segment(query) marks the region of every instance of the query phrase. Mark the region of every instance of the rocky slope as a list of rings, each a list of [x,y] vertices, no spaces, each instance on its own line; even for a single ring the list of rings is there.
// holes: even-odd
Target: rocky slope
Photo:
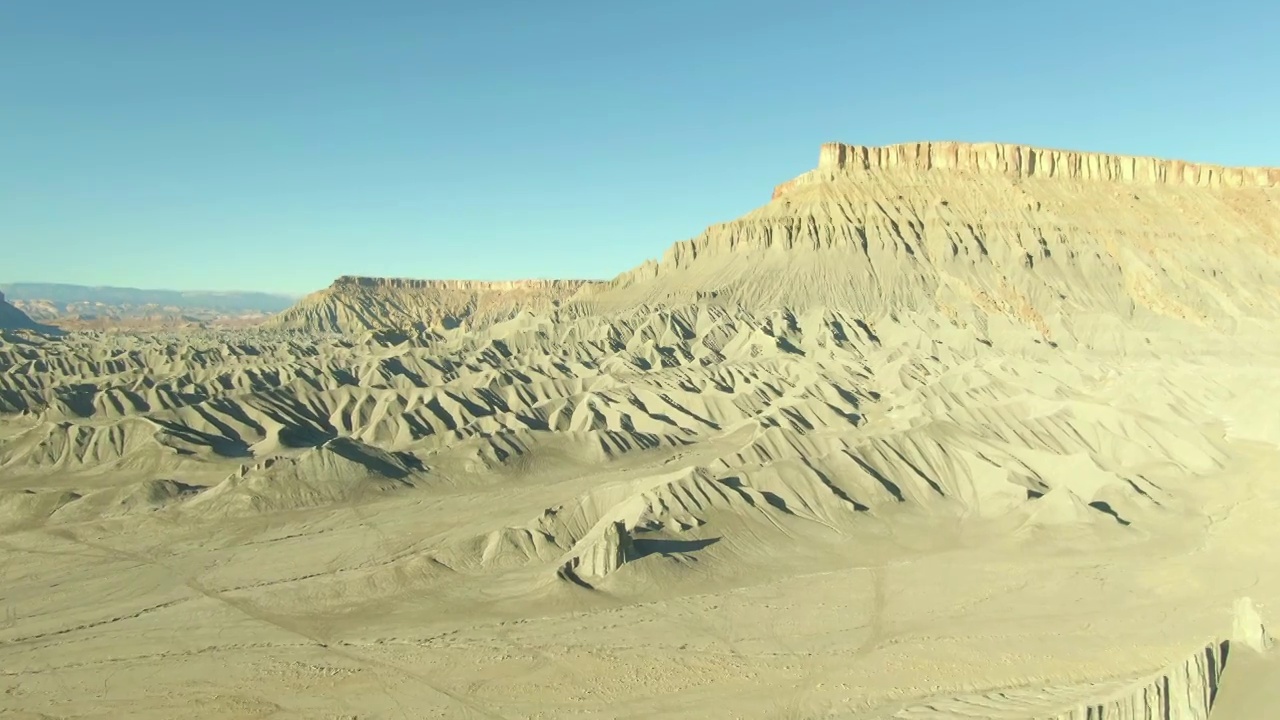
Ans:
[[[344,278],[258,329],[136,334],[0,334],[0,546],[7,622],[0,623],[0,697],[33,716],[90,716],[112,706],[155,717],[198,716],[402,714],[445,717],[836,717],[854,720],[1203,717],[1219,696],[1248,708],[1262,701],[1237,689],[1275,685],[1270,654],[1223,653],[1223,636],[1266,649],[1257,614],[1226,609],[1246,593],[1264,610],[1280,601],[1273,548],[1279,547],[1280,366],[1274,173],[1002,146],[930,145],[877,149],[828,146],[819,169],[783,186],[766,206],[673,248],[666,258],[603,284],[556,281],[494,283]]]
[[[430,330],[481,325],[513,317],[523,310],[547,312],[554,309],[591,282],[567,280],[472,281],[466,280],[428,280],[343,276],[325,289],[307,296],[292,307],[267,321],[266,326],[322,332],[351,333],[374,330]]]
[[[771,202],[739,219],[712,227],[696,238],[675,244],[662,258],[620,276],[598,297],[599,307],[624,307],[640,302],[716,300],[757,308],[837,308],[862,316],[941,311],[958,324],[982,329],[990,317],[1004,318],[1049,339],[1060,340],[1104,316],[1132,325],[1158,324],[1170,318],[1227,330],[1254,319],[1280,316],[1280,169],[1228,168],[1154,159],[993,144],[922,143],[876,148],[831,144],[822,147],[817,168],[775,189]]]

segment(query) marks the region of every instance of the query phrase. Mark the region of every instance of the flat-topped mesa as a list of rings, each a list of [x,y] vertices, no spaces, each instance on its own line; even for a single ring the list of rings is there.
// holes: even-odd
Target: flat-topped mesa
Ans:
[[[441,280],[354,276],[340,276],[329,287],[306,296],[290,308],[269,318],[265,324],[271,327],[303,329],[325,332],[358,332],[368,330],[398,330],[422,327],[456,328],[464,325],[473,328],[509,319],[524,311],[551,312],[589,287],[603,284],[598,281],[541,279],[491,281],[469,280]]]
[[[775,188],[773,195],[774,200],[797,186],[833,176],[885,170],[924,172],[941,170],[973,174],[993,174],[1015,177],[1146,184],[1183,185],[1197,187],[1280,187],[1280,168],[1256,167],[1232,167],[1155,158],[1051,149],[1000,143],[922,142],[879,146],[868,146],[827,143],[821,146],[817,168]]]
[[[340,276],[330,287],[334,289],[356,288],[411,289],[432,289],[485,292],[492,291],[508,291],[532,289],[571,289],[591,284],[597,281],[580,280],[532,279],[497,281],[469,280],[444,280],[356,276]]]

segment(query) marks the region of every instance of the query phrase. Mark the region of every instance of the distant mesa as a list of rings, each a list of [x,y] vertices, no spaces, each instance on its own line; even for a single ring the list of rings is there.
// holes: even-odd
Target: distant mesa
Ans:
[[[88,286],[58,283],[0,283],[0,290],[7,292],[11,299],[25,301],[43,301],[59,306],[93,305],[105,307],[204,309],[209,311],[229,313],[246,313],[250,312],[271,313],[285,309],[293,303],[293,297],[260,292],[214,291],[185,291],[158,289],[144,289],[108,286]]]
[[[305,297],[292,307],[268,320],[265,326],[317,332],[351,334],[372,331],[472,328],[512,318],[526,310],[544,311],[553,309],[588,287],[600,285],[598,281],[539,279],[495,281],[463,280],[444,280],[342,276],[325,289]]]
[[[638,557],[632,537],[623,522],[609,520],[602,523],[596,527],[574,547],[570,558],[565,561],[556,573],[562,577],[587,585],[610,574]]]

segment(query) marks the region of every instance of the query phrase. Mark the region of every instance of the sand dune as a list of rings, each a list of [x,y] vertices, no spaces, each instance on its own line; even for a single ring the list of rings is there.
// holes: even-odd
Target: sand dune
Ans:
[[[0,606],[0,690],[4,709],[62,717],[197,717],[1218,718],[1271,706],[1255,690],[1275,673],[1261,624],[1280,607],[1280,577],[1274,574],[1280,443],[1274,398],[1280,387],[1280,207],[1275,172],[990,145],[923,144],[882,149],[826,145],[818,169],[779,187],[769,203],[609,282],[485,283],[344,278],[258,328],[139,334],[0,334]]]

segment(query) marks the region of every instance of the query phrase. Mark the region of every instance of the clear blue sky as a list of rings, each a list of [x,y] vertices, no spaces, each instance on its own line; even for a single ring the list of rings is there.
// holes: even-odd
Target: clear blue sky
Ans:
[[[0,280],[300,292],[323,287],[340,274],[470,278],[610,277],[717,223],[767,202],[772,186],[810,168],[823,141],[876,144],[920,140],[994,140],[1235,164],[1280,165],[1280,10],[1275,2],[1086,1],[1054,2],[651,0],[645,2],[354,0],[175,2],[171,0],[15,0],[0,7]]]

